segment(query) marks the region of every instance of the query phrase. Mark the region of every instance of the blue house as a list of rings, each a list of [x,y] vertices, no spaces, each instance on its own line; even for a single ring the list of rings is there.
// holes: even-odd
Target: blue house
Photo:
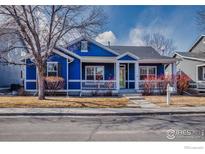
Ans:
[[[175,74],[176,63],[176,59],[160,55],[156,50],[151,47],[147,46],[105,46],[99,43],[92,39],[85,37],[81,37],[71,42],[66,48],[60,47],[56,47],[52,54],[47,61],[47,76],[58,76],[63,77],[65,81],[65,85],[64,89],[58,91],[66,92],[68,94],[74,92],[80,93],[85,92],[92,92],[96,90],[101,91],[105,91],[110,90],[117,93],[119,92],[126,93],[131,91],[135,91],[139,92],[143,90],[143,83],[144,79],[150,75],[156,77],[165,74],[165,65],[172,64],[172,74]],[[25,79],[24,86],[26,91],[37,91],[37,80],[36,69],[35,65],[26,65],[25,70]],[[30,59],[26,59],[26,64],[32,63]]]

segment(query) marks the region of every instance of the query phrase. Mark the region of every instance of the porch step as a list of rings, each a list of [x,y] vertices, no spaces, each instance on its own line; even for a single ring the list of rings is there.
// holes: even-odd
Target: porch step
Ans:
[[[131,97],[142,96],[142,94],[140,93],[135,93],[137,92],[133,93],[123,94],[124,97]]]
[[[142,97],[136,97],[132,96],[134,97],[125,97],[128,98],[130,100],[144,100],[144,98]]]

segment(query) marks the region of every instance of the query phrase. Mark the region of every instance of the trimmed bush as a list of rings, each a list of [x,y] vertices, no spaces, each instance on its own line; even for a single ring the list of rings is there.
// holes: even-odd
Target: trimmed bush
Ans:
[[[49,90],[54,93],[56,91],[54,90],[59,90],[64,88],[64,83],[65,85],[64,80],[62,77],[49,76],[51,77],[46,77],[45,80],[45,87],[48,91]]]

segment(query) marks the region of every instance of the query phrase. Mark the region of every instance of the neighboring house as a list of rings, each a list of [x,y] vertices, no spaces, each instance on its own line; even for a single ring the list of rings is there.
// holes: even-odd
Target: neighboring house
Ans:
[[[60,76],[64,78],[65,82],[65,88],[60,91],[67,92],[92,92],[96,90],[111,90],[114,92],[120,92],[139,91],[143,89],[143,81],[147,76],[151,75],[156,77],[165,74],[164,66],[168,64],[173,64],[173,75],[175,72],[175,66],[176,60],[173,58],[162,56],[155,50],[151,47],[141,46],[105,46],[89,38],[85,37],[80,37],[69,44],[67,48],[58,47],[53,51],[53,55],[48,59],[47,64],[47,76]],[[26,77],[25,84],[25,91],[36,91],[37,85],[37,80],[36,69],[35,65],[26,65],[26,69],[25,73]],[[26,63],[28,64],[32,63],[30,59],[26,59]]]
[[[203,34],[193,45],[188,51],[189,52],[176,52],[173,57],[179,59],[179,61],[177,64],[177,73],[185,75],[190,78],[192,87],[198,89],[198,91],[202,91],[205,90],[205,37]],[[167,71],[170,72],[170,67],[171,66],[167,67]]]
[[[17,41],[17,34],[12,33],[13,30],[11,29],[0,29],[0,89],[5,89],[10,88],[10,85],[13,84],[19,84],[23,85],[23,67],[19,65],[15,65],[6,63],[4,62],[8,62],[4,60],[4,58],[8,60],[16,63],[20,63],[20,60],[24,54],[25,53],[23,49],[21,48],[14,48],[16,46],[20,47],[21,46],[24,44],[20,41]],[[13,45],[11,48],[11,44]],[[8,49],[12,48],[11,50]]]

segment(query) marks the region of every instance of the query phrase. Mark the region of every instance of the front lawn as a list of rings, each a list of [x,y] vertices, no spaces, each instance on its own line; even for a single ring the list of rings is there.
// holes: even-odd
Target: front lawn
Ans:
[[[182,107],[201,106],[205,106],[205,97],[188,96],[171,96],[171,105],[169,106]],[[145,99],[148,100],[148,101],[160,106],[167,106],[166,103],[166,96],[145,96]]]
[[[13,97],[7,96],[4,96],[0,97],[0,108],[10,108],[8,107],[15,108],[30,108],[34,107],[39,108],[56,108],[75,107],[94,107],[92,108],[99,107],[105,108],[108,107],[125,107],[128,103],[128,99],[124,98],[116,97],[111,98],[110,96],[109,98],[103,97],[105,98],[97,97],[51,97],[47,97],[46,100],[38,100],[38,98],[36,97],[24,96],[26,97],[18,96]]]

